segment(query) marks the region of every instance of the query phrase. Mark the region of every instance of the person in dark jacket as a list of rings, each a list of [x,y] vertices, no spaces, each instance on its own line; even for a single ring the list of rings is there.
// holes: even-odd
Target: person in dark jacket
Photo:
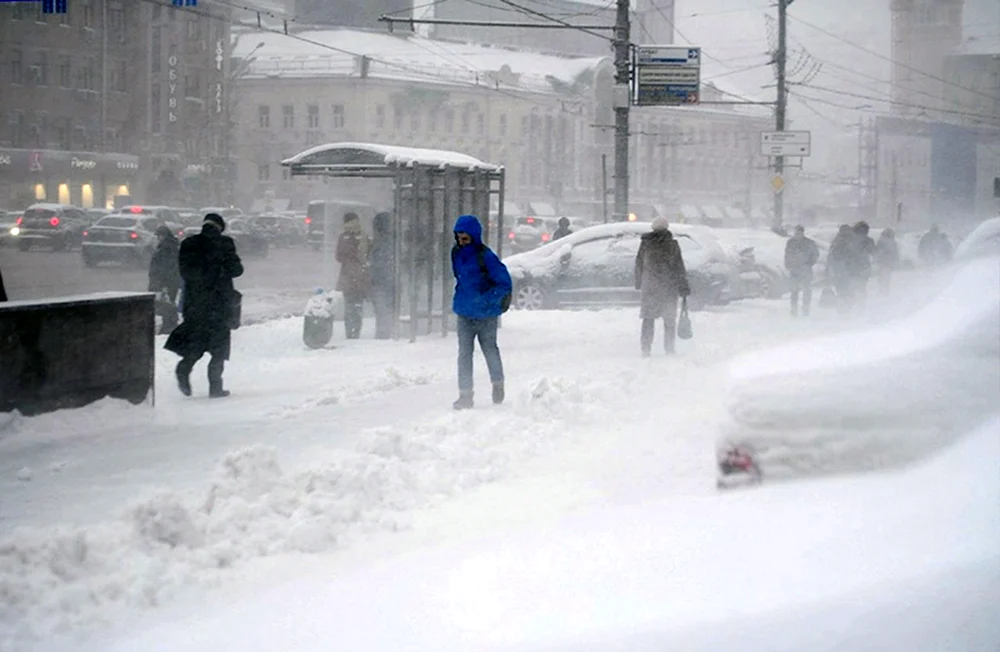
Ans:
[[[953,253],[953,249],[951,244],[946,235],[942,232],[937,224],[933,224],[927,233],[922,236],[918,245],[918,258],[925,264],[929,266],[934,266],[946,263],[951,260]]]
[[[345,303],[345,327],[347,339],[359,339],[363,323],[363,306],[370,290],[371,282],[369,267],[369,252],[371,245],[369,238],[364,232],[359,216],[355,213],[349,212],[344,215],[343,230],[338,240],[336,252],[336,259],[341,266],[336,289],[343,294]]]
[[[881,234],[875,246],[874,257],[880,292],[884,296],[889,294],[891,283],[891,277],[894,270],[898,268],[900,261],[900,253],[893,229],[887,228]]]
[[[867,296],[867,286],[872,273],[875,242],[869,235],[870,228],[866,221],[859,221],[852,229],[853,236],[850,241],[849,252],[847,264],[850,287],[848,309],[865,303]]]
[[[212,398],[227,397],[230,393],[223,389],[224,362],[229,359],[231,346],[231,319],[234,297],[233,279],[242,275],[244,270],[233,239],[223,235],[226,224],[220,215],[211,213],[206,215],[201,233],[187,237],[179,247],[179,270],[184,283],[183,322],[169,336],[165,348],[183,357],[176,367],[176,375],[180,391],[187,396],[191,395],[190,374],[198,360],[207,352],[212,356],[208,366],[209,394]]]
[[[375,215],[373,223],[373,238],[370,255],[371,283],[371,296],[374,309],[376,326],[376,339],[390,339],[393,335],[393,326],[396,285],[395,272],[395,242],[393,230],[392,215],[386,211]]]
[[[656,320],[662,318],[664,322],[664,349],[667,354],[675,353],[678,298],[690,296],[690,288],[680,246],[669,230],[669,222],[664,218],[658,218],[652,222],[652,232],[643,235],[635,262],[635,288],[641,291],[641,304],[640,317],[642,321],[640,343],[643,356],[649,356],[654,338]]]
[[[807,317],[810,313],[813,278],[813,268],[819,257],[819,251],[815,241],[805,236],[804,226],[795,226],[794,234],[786,243],[784,258],[785,267],[789,272],[791,284],[791,312],[793,316],[799,315],[799,296],[801,291],[802,305],[802,314]]]
[[[475,215],[463,215],[457,220],[453,230],[456,244],[452,251],[452,265],[456,283],[453,301],[453,312],[457,315],[459,399],[454,403],[454,408],[460,410],[474,407],[473,355],[477,337],[486,361],[492,385],[492,401],[500,405],[505,399],[505,376],[497,338],[500,315],[504,312],[504,304],[512,293],[513,283],[507,268],[490,248],[482,242],[482,225]]]
[[[849,304],[850,285],[849,264],[849,259],[851,255],[852,242],[854,237],[850,226],[842,223],[837,234],[831,242],[827,257],[826,270],[827,281],[833,288],[836,294],[837,306],[840,311],[844,312]]]
[[[158,239],[158,243],[150,262],[148,291],[158,293],[157,311],[164,318],[160,334],[169,334],[178,325],[178,314],[176,304],[181,284],[181,278],[179,266],[179,242],[169,227],[163,225],[158,227],[155,233]]]
[[[553,234],[552,240],[555,241],[574,233],[570,227],[570,220],[566,217],[561,217],[558,222],[558,228]]]

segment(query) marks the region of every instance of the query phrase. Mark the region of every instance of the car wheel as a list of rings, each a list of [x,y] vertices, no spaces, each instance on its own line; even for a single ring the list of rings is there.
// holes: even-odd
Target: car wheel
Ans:
[[[514,302],[515,307],[520,310],[543,310],[546,304],[546,297],[545,292],[540,285],[531,283],[519,285],[515,293]]]

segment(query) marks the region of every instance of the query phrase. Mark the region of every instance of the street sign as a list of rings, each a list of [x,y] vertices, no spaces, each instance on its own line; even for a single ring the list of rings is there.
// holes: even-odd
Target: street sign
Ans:
[[[811,132],[805,131],[770,131],[760,133],[760,153],[764,156],[774,157],[779,156],[786,157],[806,157],[811,155]]]
[[[781,175],[774,175],[771,180],[771,185],[773,190],[775,194],[779,194],[784,190],[786,183]]]
[[[695,104],[699,102],[701,58],[700,47],[654,46],[637,46],[634,50],[632,73],[633,104],[637,106],[671,106]]]

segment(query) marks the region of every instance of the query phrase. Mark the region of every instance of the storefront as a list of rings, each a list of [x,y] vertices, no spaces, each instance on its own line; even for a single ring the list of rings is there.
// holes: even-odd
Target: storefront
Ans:
[[[44,150],[0,149],[0,208],[14,209],[23,208],[34,202],[47,202],[71,204],[85,208],[112,207],[115,195],[130,195],[139,171],[139,157],[126,154]]]

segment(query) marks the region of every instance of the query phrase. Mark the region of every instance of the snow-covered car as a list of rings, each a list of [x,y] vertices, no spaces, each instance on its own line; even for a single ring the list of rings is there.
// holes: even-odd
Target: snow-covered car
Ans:
[[[869,329],[850,331],[749,354],[732,364],[727,416],[723,422],[717,448],[720,487],[764,481],[888,468],[908,464],[950,444],[998,411],[1000,390],[1000,257],[992,255],[943,272],[946,284],[937,296],[913,314]]]
[[[789,274],[784,266],[784,253],[788,238],[768,229],[738,228],[717,228],[712,231],[738,268],[741,281],[732,288],[733,298],[751,298],[755,297],[780,298],[790,290]],[[820,255],[817,271],[822,269],[828,248],[827,244],[821,240],[816,240]],[[743,251],[752,248],[752,255],[748,257],[741,255]]]
[[[548,225],[545,219],[537,217],[517,217],[513,223],[507,235],[508,242],[507,246],[513,255],[533,250],[550,241],[553,229]]]
[[[958,261],[967,260],[988,256],[1000,256],[1000,217],[986,220],[974,229],[956,248],[954,254],[954,259]]]
[[[639,292],[635,290],[635,259],[639,249],[641,236],[652,229],[649,222],[621,222],[586,228],[532,251],[507,257],[504,261],[514,281],[514,308],[528,310],[637,305],[639,301]],[[723,249],[707,227],[677,224],[670,227],[681,246],[692,290],[689,306],[696,309],[708,304],[723,303],[728,300],[729,286],[734,277],[735,268]]]

